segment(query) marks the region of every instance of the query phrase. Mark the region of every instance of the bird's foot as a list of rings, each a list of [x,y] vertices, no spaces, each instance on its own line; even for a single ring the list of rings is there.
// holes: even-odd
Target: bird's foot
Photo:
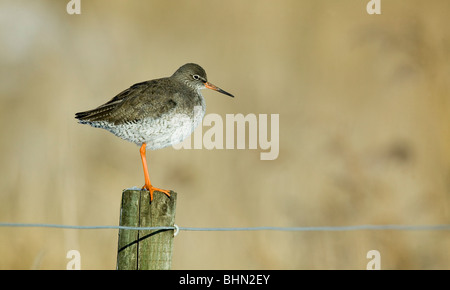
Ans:
[[[166,194],[169,198],[170,196],[170,190],[166,190],[154,187],[150,184],[146,184],[142,187],[143,191],[144,189],[149,191],[150,193],[150,201],[154,200],[153,199],[153,192],[157,191]]]

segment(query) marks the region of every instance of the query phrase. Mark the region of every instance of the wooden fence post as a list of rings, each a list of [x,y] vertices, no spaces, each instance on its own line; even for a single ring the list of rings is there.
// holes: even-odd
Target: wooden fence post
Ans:
[[[171,265],[173,246],[173,238],[174,230],[132,230],[120,229],[118,241],[117,270],[155,270],[170,269]],[[171,198],[160,192],[155,192],[153,200],[150,204],[150,196],[148,191],[144,190],[132,190],[128,189],[123,191],[120,215],[120,226],[145,227],[174,226],[177,192],[170,191]]]

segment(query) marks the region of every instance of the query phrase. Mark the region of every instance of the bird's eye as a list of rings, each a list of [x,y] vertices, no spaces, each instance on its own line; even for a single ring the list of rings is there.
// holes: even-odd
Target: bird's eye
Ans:
[[[194,76],[193,74],[193,78],[196,80],[197,80],[201,77],[200,76],[195,74]]]

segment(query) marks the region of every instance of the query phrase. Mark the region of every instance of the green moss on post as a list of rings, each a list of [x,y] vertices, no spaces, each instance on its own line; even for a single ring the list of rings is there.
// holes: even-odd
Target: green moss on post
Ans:
[[[173,230],[130,230],[120,229],[118,243],[117,270],[157,270],[170,269],[171,265],[173,246]],[[150,196],[148,191],[144,190],[123,190],[122,201],[120,216],[120,226],[147,227],[174,226],[177,193],[172,191],[170,192],[171,198],[160,192],[155,192],[153,201],[150,204]]]

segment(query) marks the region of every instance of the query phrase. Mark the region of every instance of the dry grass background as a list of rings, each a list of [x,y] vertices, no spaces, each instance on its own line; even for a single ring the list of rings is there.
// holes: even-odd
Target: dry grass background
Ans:
[[[207,70],[210,81],[235,95],[235,100],[213,92],[204,92],[209,113],[280,114],[280,154],[275,161],[260,161],[259,150],[175,150],[171,148],[148,152],[150,175],[155,185],[179,192],[176,221],[179,226],[207,227],[236,226],[307,226],[381,224],[448,224],[450,216],[450,63],[449,1],[402,1],[398,0],[382,1],[382,15],[367,15],[365,8],[367,1],[346,0],[276,1],[263,0],[195,1],[82,1],[82,15],[71,16],[65,12],[67,1],[46,1],[2,0],[0,7],[0,222],[35,222],[86,225],[114,225],[118,223],[122,189],[143,184],[143,176],[137,147],[101,130],[77,124],[73,113],[100,105],[133,83],[169,75],[185,62],[197,62]],[[354,232],[183,232],[175,239],[173,269],[366,269],[366,252],[373,249],[380,251],[382,269],[450,269],[450,232],[358,231]],[[117,231],[0,228],[0,269],[65,269],[67,250],[80,250],[82,269],[115,269]]]

